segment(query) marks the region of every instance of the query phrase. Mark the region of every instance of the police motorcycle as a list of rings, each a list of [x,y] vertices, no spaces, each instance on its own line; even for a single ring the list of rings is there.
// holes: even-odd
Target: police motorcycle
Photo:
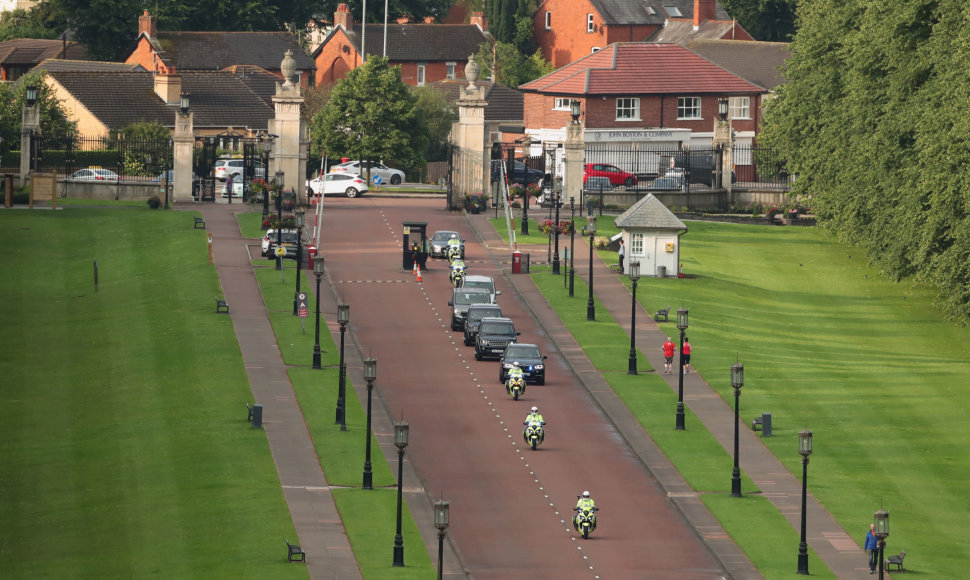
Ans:
[[[506,383],[505,385],[508,394],[512,396],[514,400],[518,400],[521,395],[524,394],[526,387],[526,382],[524,372],[516,361],[507,373]]]
[[[463,260],[455,260],[451,262],[449,275],[449,279],[453,287],[457,288],[462,286],[465,276],[465,266]]]
[[[596,529],[597,519],[595,512],[599,511],[599,508],[590,506],[578,506],[573,509],[577,512],[573,519],[573,524],[575,529],[582,534],[584,539],[588,539],[589,534]],[[577,498],[588,498],[588,492],[584,492],[582,496],[577,496]]]
[[[464,246],[462,241],[456,237],[448,239],[446,255],[450,262],[464,259]]]
[[[544,440],[544,426],[546,422],[531,418],[531,414],[523,424],[525,427],[523,431],[523,435],[526,442],[534,451]],[[537,408],[533,406],[532,413],[537,413]]]

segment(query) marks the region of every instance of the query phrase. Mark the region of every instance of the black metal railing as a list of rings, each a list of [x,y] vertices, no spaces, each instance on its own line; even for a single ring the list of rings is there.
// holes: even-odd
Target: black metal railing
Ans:
[[[34,171],[54,173],[63,178],[69,178],[77,172],[86,169],[103,169],[113,172],[119,181],[153,181],[172,165],[173,148],[171,139],[137,140],[120,137],[86,137],[78,135],[29,135],[31,156],[30,167]]]

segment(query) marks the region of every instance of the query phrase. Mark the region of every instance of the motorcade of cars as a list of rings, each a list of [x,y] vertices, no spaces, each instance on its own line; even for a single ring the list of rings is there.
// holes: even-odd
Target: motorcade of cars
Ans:
[[[489,276],[477,275],[466,275],[462,285],[465,288],[481,288],[487,290],[490,295],[490,301],[493,305],[497,303],[497,296],[501,295],[501,291],[496,291],[493,278]]]
[[[508,372],[517,362],[523,372],[526,382],[533,382],[538,385],[545,385],[545,360],[548,356],[542,355],[538,345],[523,343],[512,343],[507,346],[500,359],[499,383],[506,383]]]
[[[335,165],[330,168],[330,173],[351,173],[366,177],[370,168],[370,179],[377,184],[385,184],[398,185],[404,182],[405,174],[403,171],[389,167],[380,162],[375,161],[371,162],[367,161],[352,160]],[[374,178],[379,176],[379,180]]]
[[[435,258],[447,258],[448,246],[448,240],[454,238],[461,240],[460,234],[456,231],[443,230],[439,231],[436,231],[430,239],[430,257]]]
[[[502,311],[500,306],[496,304],[475,304],[470,306],[465,316],[464,331],[464,346],[471,346],[475,344],[480,323],[483,318],[496,317],[502,317]]]
[[[505,160],[491,160],[490,173],[492,182],[501,181],[502,171],[501,166],[505,164],[509,184],[519,183],[524,185],[541,183],[545,176],[544,171],[528,167],[523,161],[513,161],[513,167],[510,173]]]
[[[225,181],[229,175],[232,175],[234,180],[238,179],[243,173],[245,160],[241,157],[225,157],[216,161],[213,171],[214,177],[220,181]],[[257,161],[252,161],[253,173],[250,177],[255,178],[261,178],[265,177],[265,171],[261,162]]]
[[[270,259],[276,259],[276,249],[278,245],[278,240],[277,235],[281,236],[282,242],[282,246],[285,250],[284,258],[293,259],[297,258],[298,240],[297,231],[285,229],[278,234],[274,232],[274,236],[270,237],[266,253],[266,257]]]
[[[516,342],[520,333],[515,330],[514,322],[510,318],[502,317],[500,318],[483,318],[480,323],[475,344],[475,360],[482,360],[487,357],[493,357],[500,358],[509,344]]]
[[[68,179],[86,181],[116,181],[120,179],[120,176],[114,172],[106,169],[94,167],[90,167],[88,168],[79,170],[73,173]]]
[[[365,179],[356,173],[328,173],[315,178],[306,182],[307,187],[316,195],[341,195],[351,198],[355,198],[367,192],[369,188]]]
[[[464,329],[465,317],[470,306],[474,304],[491,304],[491,299],[489,293],[485,290],[479,288],[467,289],[459,287],[453,289],[453,297],[447,304],[452,307],[451,324],[451,330],[456,331]]]
[[[604,177],[608,179],[611,185],[616,186],[622,185],[628,187],[636,185],[637,181],[637,177],[633,174],[625,171],[611,164],[599,163],[586,163],[584,166],[584,185],[586,185],[589,179],[595,177]]]

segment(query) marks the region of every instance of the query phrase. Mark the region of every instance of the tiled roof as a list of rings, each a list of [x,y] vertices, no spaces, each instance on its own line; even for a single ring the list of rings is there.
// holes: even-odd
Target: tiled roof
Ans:
[[[120,129],[137,121],[156,122],[167,127],[173,127],[176,106],[166,104],[154,93],[154,76],[147,72],[85,72],[51,71],[49,75],[72,94],[74,98],[110,129]],[[188,71],[180,73],[183,90],[191,93],[190,103],[195,128],[225,127],[265,129],[274,113],[270,107],[232,73],[217,71]]]
[[[477,53],[480,45],[491,40],[490,36],[474,25],[420,24],[388,24],[387,39],[387,55],[390,61],[407,62],[425,62],[466,61],[470,55]],[[382,24],[368,24],[366,30],[367,54],[380,55],[384,53],[384,28]],[[361,27],[359,23],[354,25],[352,31],[347,31],[347,36],[358,52],[361,52]]]
[[[720,40],[704,40],[692,41],[686,44],[686,48],[729,71],[745,79],[769,89],[773,89],[785,81],[781,68],[792,53],[788,43],[772,42]]]
[[[649,43],[616,43],[576,61],[545,76],[520,86],[521,91],[563,95],[679,94],[690,93],[761,93],[764,89],[741,78],[678,45]]]
[[[52,40],[44,39],[18,39],[0,42],[0,63],[11,65],[35,65],[48,58],[55,58],[65,56],[64,52],[65,42],[59,39]],[[66,53],[69,58],[80,59],[85,59],[87,55],[83,47],[77,43],[68,41]]]
[[[640,25],[649,24],[662,25],[666,19],[676,17],[671,8],[676,8],[683,18],[693,18],[693,0],[590,0],[591,4],[607,25]],[[717,2],[715,16],[718,20],[731,20],[730,16],[721,5]]]
[[[268,106],[273,107],[272,98],[276,93],[276,85],[281,82],[281,78],[259,67],[246,65],[240,66],[229,67],[224,71],[235,75],[237,79],[245,85],[262,99]]]
[[[484,112],[484,120],[498,122],[523,122],[523,95],[514,89],[489,81],[476,83],[478,85],[486,88],[485,98],[488,104]],[[468,85],[468,80],[447,80],[434,83],[434,87],[445,92],[452,101],[457,101],[461,90]]]
[[[651,194],[646,195],[613,221],[617,228],[628,230],[635,229],[687,230],[687,226],[660,201]]]
[[[730,35],[735,22],[728,20],[709,20],[704,22],[695,30],[693,26],[693,21],[689,19],[672,19],[647,39],[652,42],[663,43],[685,44],[690,41],[698,39],[720,39]]]
[[[160,31],[151,42],[167,64],[175,66],[177,71],[202,70],[219,70],[236,65],[253,65],[269,70],[278,70],[286,50],[293,50],[297,70],[314,70],[314,63],[291,34],[284,32],[180,32]]]
[[[61,71],[102,72],[118,71],[129,72],[138,71],[145,72],[145,69],[140,65],[136,63],[107,62],[101,61],[73,60],[49,58],[41,62],[34,70]]]

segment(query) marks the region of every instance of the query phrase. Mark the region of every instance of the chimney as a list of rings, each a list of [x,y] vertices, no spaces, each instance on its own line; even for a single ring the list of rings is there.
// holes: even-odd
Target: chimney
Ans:
[[[155,92],[166,104],[173,105],[179,104],[182,87],[181,78],[178,74],[156,74],[154,77],[154,88]]]
[[[150,38],[155,38],[157,35],[157,28],[156,24],[157,20],[156,16],[151,16],[147,8],[139,18],[139,37],[141,34],[145,34]]]
[[[694,0],[694,12],[693,25],[695,30],[704,22],[710,20],[715,20],[716,8],[716,0]]]
[[[348,31],[352,30],[354,24],[354,20],[347,3],[340,3],[334,15],[334,26],[339,26]]]
[[[477,11],[473,12],[470,18],[470,24],[478,26],[482,31],[487,31],[487,21],[484,16],[483,12]]]

